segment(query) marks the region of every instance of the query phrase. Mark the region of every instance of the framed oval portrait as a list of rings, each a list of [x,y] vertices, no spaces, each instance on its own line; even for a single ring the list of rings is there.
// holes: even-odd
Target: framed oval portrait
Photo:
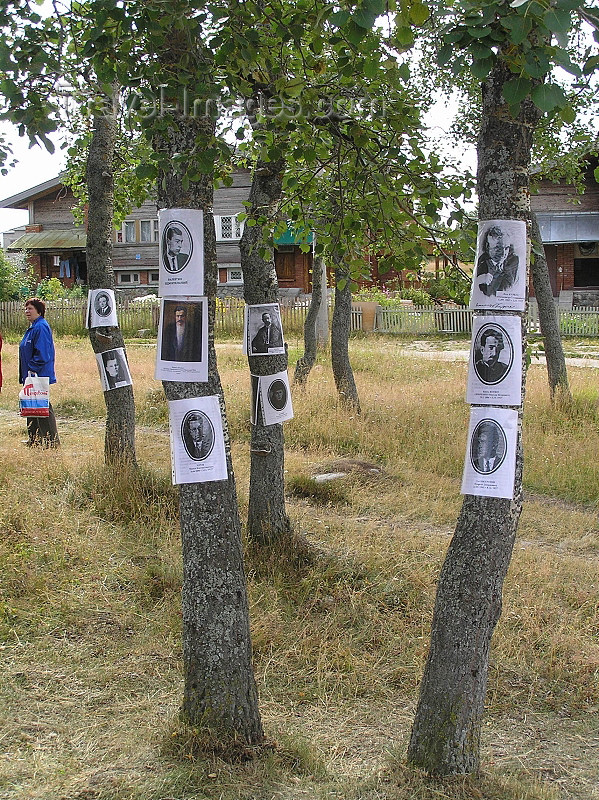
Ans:
[[[181,423],[181,438],[186,452],[189,457],[195,461],[202,461],[210,455],[214,447],[215,438],[214,427],[208,415],[199,410],[191,410],[186,413]]]
[[[481,327],[474,342],[474,370],[479,380],[486,385],[491,385],[499,383],[504,379],[511,369],[514,359],[514,347],[510,335],[503,327],[495,323],[490,323]]]
[[[171,220],[166,224],[162,233],[162,258],[165,269],[170,273],[177,273],[185,269],[191,258],[193,251],[193,238],[187,226],[178,220]]]
[[[507,450],[507,437],[502,427],[493,419],[483,419],[476,426],[473,431],[470,446],[470,460],[473,467],[479,474],[491,474],[501,467],[505,459]]]
[[[268,401],[272,407],[279,411],[283,410],[287,403],[287,388],[284,381],[277,379],[272,382],[268,388],[267,397]]]

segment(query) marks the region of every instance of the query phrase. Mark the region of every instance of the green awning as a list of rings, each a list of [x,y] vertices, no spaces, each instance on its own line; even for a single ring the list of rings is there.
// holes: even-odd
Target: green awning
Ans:
[[[84,250],[86,247],[86,233],[82,231],[66,230],[50,230],[34,233],[27,233],[8,245],[6,250],[53,250],[57,251],[72,250]]]
[[[309,232],[307,237],[304,240],[304,229],[299,229],[296,231],[289,227],[281,236],[274,239],[275,245],[293,245],[302,243],[304,241],[311,244],[313,241],[313,233]]]

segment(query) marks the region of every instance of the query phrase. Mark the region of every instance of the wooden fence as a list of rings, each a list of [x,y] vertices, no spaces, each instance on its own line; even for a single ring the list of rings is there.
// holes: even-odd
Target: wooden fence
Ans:
[[[407,306],[397,309],[379,308],[377,313],[376,330],[383,333],[429,334],[437,333],[446,334],[471,332],[474,312],[465,308],[412,307]],[[561,336],[599,337],[599,313],[597,309],[575,308],[571,310],[557,309]],[[537,305],[531,303],[528,312],[528,331],[540,334],[540,328]]]
[[[86,334],[85,327],[86,299],[71,301],[47,301],[46,306],[46,318],[56,336],[68,335],[82,336]],[[135,337],[142,331],[148,331],[148,336],[156,336],[159,322],[159,305],[151,303],[141,303],[125,302],[117,304],[117,314],[120,328],[126,337]],[[215,326],[215,336],[224,338],[235,337],[242,339],[245,302],[240,298],[219,298],[216,303]],[[280,302],[282,328],[288,337],[302,337],[304,324],[309,306],[309,300],[296,300],[292,302]],[[23,311],[22,301],[0,303],[0,332],[5,333],[22,334],[27,324]],[[355,308],[352,312],[352,330],[361,330],[361,312]]]
[[[473,312],[465,308],[452,308],[403,306],[396,309],[378,307],[375,331],[392,334],[444,334],[471,333]],[[84,327],[86,304],[84,300],[47,301],[46,317],[56,335],[84,336],[86,332]],[[156,336],[159,318],[159,306],[155,304],[125,302],[117,305],[119,324],[126,338],[138,336],[140,331],[147,331],[148,336]],[[563,336],[599,337],[599,309],[576,308],[572,310],[558,309],[560,329]],[[227,298],[216,301],[215,334],[217,338],[243,337],[244,300],[238,298]],[[301,338],[309,301],[304,299],[280,303],[283,328],[287,336]],[[22,301],[0,303],[0,333],[22,335],[26,326]],[[528,315],[528,324],[530,332],[540,332],[537,305],[531,302]],[[351,331],[362,330],[362,311],[352,308]]]

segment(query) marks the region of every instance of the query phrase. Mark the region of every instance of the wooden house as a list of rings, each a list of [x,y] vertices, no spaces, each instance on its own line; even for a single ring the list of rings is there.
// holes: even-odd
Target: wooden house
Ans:
[[[67,287],[87,283],[86,250],[86,228],[76,225],[72,212],[75,199],[70,189],[63,185],[60,176],[0,201],[0,208],[26,209],[29,213],[29,225],[4,234],[3,245],[7,252],[27,250],[38,279],[56,277]],[[114,234],[113,264],[116,290],[127,297],[158,292],[158,210],[155,202],[145,202],[141,207],[133,210]],[[249,171],[240,170],[233,174],[233,186],[216,189],[214,196],[214,216],[217,242],[218,292],[220,296],[242,296],[243,286],[239,244],[244,225],[238,219],[249,194],[251,175]],[[303,253],[288,231],[278,242],[274,256],[281,296],[311,292],[312,253]]]
[[[556,182],[544,178],[537,181],[537,192],[531,196],[531,207],[536,213],[540,228],[554,297],[558,298],[562,307],[593,305],[599,304],[599,184],[593,175],[599,161],[596,157],[585,160],[584,177],[584,192],[579,195],[573,185],[563,180]]]

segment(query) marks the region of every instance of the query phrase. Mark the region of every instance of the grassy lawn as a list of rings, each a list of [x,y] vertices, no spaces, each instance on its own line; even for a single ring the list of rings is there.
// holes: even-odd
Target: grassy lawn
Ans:
[[[313,369],[306,392],[293,392],[295,419],[285,424],[288,507],[296,532],[312,546],[293,557],[246,547],[255,662],[264,726],[274,749],[249,762],[232,764],[201,749],[193,733],[180,725],[177,714],[181,695],[180,572],[177,490],[171,486],[167,410],[160,382],[153,380],[154,347],[144,342],[127,345],[137,406],[139,474],[115,474],[102,468],[104,403],[89,343],[67,338],[57,342],[57,384],[52,393],[63,449],[33,453],[20,445],[26,427],[16,414],[17,344],[7,342],[2,352],[5,384],[0,395],[0,622],[0,798],[8,800],[287,800],[337,798],[351,800],[588,800],[599,798],[599,520],[599,426],[597,370],[575,367],[569,371],[576,402],[566,415],[549,406],[545,368],[532,362],[524,426],[526,500],[504,596],[504,610],[493,641],[483,742],[484,776],[438,783],[404,767],[403,761],[426,651],[437,577],[461,504],[459,490],[468,420],[465,361],[418,357],[410,341],[378,337],[353,339],[351,349],[363,412],[358,418],[337,406],[330,366],[325,358]],[[246,359],[236,343],[217,347],[228,410],[239,496],[244,516],[249,482],[249,382]],[[311,478],[321,471],[344,471],[346,479],[318,485]],[[442,350],[464,349],[462,340]]]

